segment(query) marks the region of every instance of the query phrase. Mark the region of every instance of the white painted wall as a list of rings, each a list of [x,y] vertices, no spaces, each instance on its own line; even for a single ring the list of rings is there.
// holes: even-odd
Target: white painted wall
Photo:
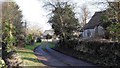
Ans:
[[[98,35],[101,35],[99,36],[104,35],[105,31],[103,27],[102,26],[98,26]]]
[[[97,26],[99,27],[95,27],[94,29],[88,29],[83,31],[82,33],[82,37],[85,38],[91,38],[97,36],[95,35],[100,35],[100,36],[104,35],[105,31],[103,27],[101,26]]]
[[[95,30],[93,29],[89,29],[90,33],[90,36],[88,37],[94,37],[95,35]]]

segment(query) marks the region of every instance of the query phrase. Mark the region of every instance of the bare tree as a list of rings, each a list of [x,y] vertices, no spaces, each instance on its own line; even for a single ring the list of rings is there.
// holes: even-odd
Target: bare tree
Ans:
[[[90,17],[90,13],[87,7],[87,5],[83,5],[81,8],[81,13],[82,11],[81,16],[81,23],[83,27],[87,22],[87,21]]]
[[[112,15],[116,20],[119,24],[120,21],[120,1],[116,0],[112,1],[114,2],[109,2],[109,0],[106,0],[108,4],[108,6],[110,10],[111,12],[112,10]],[[109,11],[108,10],[108,12],[109,12]],[[110,15],[110,14],[109,13],[109,15]]]

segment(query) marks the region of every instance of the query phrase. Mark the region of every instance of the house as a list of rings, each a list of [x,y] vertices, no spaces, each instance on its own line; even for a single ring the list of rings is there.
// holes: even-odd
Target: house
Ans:
[[[41,35],[45,36],[48,35],[48,34],[52,36],[53,34],[54,36],[54,30],[52,29],[48,30],[45,30],[43,34]]]
[[[106,11],[101,11],[99,12],[95,12],[95,13],[87,24],[84,26],[83,27],[81,30],[81,35],[80,36],[85,39],[92,38],[96,38],[97,37],[101,38],[104,37],[105,31],[105,30],[102,26],[101,17],[105,12]]]
[[[48,35],[53,36],[54,34],[54,30],[52,29],[48,30],[45,30],[43,34],[41,35],[44,37],[46,37]]]
[[[41,40],[44,41],[52,41],[52,40],[53,36],[54,36],[54,30],[52,29],[48,30],[45,30],[41,36]],[[49,34],[50,38],[51,36],[52,38],[50,39],[46,39]]]

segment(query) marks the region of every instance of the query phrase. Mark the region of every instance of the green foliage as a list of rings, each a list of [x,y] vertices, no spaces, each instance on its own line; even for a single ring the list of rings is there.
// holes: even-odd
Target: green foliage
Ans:
[[[49,46],[49,48],[54,48],[55,47],[55,43],[51,42],[48,42]]]
[[[37,37],[36,41],[37,40],[36,42],[41,42],[42,41],[40,37]]]
[[[47,34],[46,37],[46,39],[51,39],[53,37],[51,35]]]
[[[0,68],[5,67],[5,63],[0,57],[0,67],[2,67]]]
[[[30,50],[34,50],[35,48],[41,44],[42,43],[36,43],[33,45],[25,45],[25,48]]]
[[[107,29],[110,33],[113,39],[115,40],[119,40],[120,42],[120,23],[114,23],[110,25]]]
[[[33,41],[34,43],[34,36],[31,34],[30,33],[27,37],[26,42],[27,40],[27,44],[32,44]]]
[[[96,63],[96,62],[103,65],[119,65],[120,61],[119,60],[120,54],[119,56],[120,51],[120,49],[119,51],[120,45],[119,47],[120,43],[118,42],[108,42],[102,41],[98,40],[100,41],[86,41],[88,42],[84,41],[80,41],[80,43],[77,47],[76,45],[76,50],[77,48],[79,52],[80,51],[84,53],[85,54],[91,55],[91,58],[89,58],[93,63],[93,58],[95,63]],[[87,57],[89,57],[88,55]],[[99,61],[96,61],[97,60]]]
[[[105,13],[101,18],[103,23],[103,27],[106,28],[106,29],[109,33],[111,36],[112,40],[117,41],[115,40],[120,41],[120,16],[119,11],[120,13],[120,9],[119,5],[120,7],[120,2],[119,1],[117,2],[108,2],[108,7],[109,7],[105,12]]]
[[[114,66],[118,66],[120,63],[120,45],[119,47],[120,43],[118,42],[109,42],[106,40],[108,42],[105,42],[105,40],[93,40],[95,41],[91,40],[85,40],[83,41],[78,41],[79,44],[72,46],[72,48],[64,48],[66,47],[62,48],[56,48],[57,50],[64,53],[65,54],[69,55],[73,57],[75,57],[81,60],[81,59],[95,64],[99,66],[110,66],[108,65]],[[74,43],[75,45],[75,42]]]
[[[108,21],[108,17],[106,15],[102,15],[101,18],[102,23],[103,22],[107,22]]]
[[[72,6],[67,3],[69,2],[58,2],[54,5],[54,4],[47,5],[49,6],[53,5],[51,6],[55,5],[54,6],[53,8],[54,8],[52,11],[53,17],[52,15],[49,21],[50,24],[52,24],[52,28],[54,29],[56,36],[57,34],[60,38],[61,39],[69,37],[69,39],[70,39],[75,31],[77,31],[80,26],[78,22],[78,19],[75,18],[75,12],[74,14]]]
[[[24,27],[23,24],[24,23],[26,22],[22,22],[22,14],[20,10],[18,5],[14,2],[3,2],[2,7],[3,8],[2,11],[2,28],[4,33],[2,34],[7,36],[4,37],[6,37],[11,35],[14,36],[16,39],[16,43],[13,42],[15,45],[19,45],[19,44],[22,40],[24,43],[24,38],[21,36],[25,35],[23,30],[24,30],[25,25]],[[8,33],[11,32],[11,34]],[[12,41],[13,41],[12,39],[11,43]]]
[[[35,45],[25,45],[25,48],[24,49],[22,48],[23,49],[19,48],[18,47],[17,52],[21,57],[21,58],[23,61],[22,65],[21,63],[20,66],[24,66],[27,67],[28,65],[28,68],[33,68],[33,66],[43,66],[45,64],[43,64],[39,61],[38,60],[33,51],[36,47],[40,45],[40,43],[35,43]]]
[[[19,44],[18,42],[18,40],[21,41],[21,39],[19,39],[20,35],[21,33],[22,35],[22,29],[23,29],[21,21],[22,19],[22,15],[20,10],[19,9],[18,5],[14,2],[3,2],[2,5],[2,23],[1,21],[2,25],[2,45],[3,43],[2,48],[3,46],[2,53],[2,59],[7,62],[10,62],[9,61],[5,59],[9,59],[10,55],[8,54],[14,55],[10,53],[17,50],[16,49],[15,47],[16,45],[20,44],[19,45],[22,43]],[[11,63],[7,64],[9,65]]]
[[[28,37],[29,40],[32,40],[33,38],[32,34],[29,34]]]
[[[3,34],[7,34],[7,35],[3,40],[4,43],[7,43],[7,52],[9,52],[15,50],[14,46],[16,42],[16,40],[15,35],[14,37],[12,33],[16,32],[14,30],[15,28],[10,27],[13,26],[9,23],[11,22],[6,21],[5,24],[5,29],[3,30]]]

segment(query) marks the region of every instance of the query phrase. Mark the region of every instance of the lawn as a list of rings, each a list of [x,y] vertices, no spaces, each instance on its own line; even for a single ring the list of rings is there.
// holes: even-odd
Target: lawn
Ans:
[[[39,61],[38,61],[36,56],[35,56],[33,51],[34,49],[35,48],[41,44],[42,43],[35,43],[35,45],[25,45],[25,48],[21,48],[17,49],[17,52],[21,57],[23,61],[23,63],[19,66],[46,66],[43,64]]]
[[[55,47],[55,43],[51,42],[48,42],[49,45],[47,45],[51,48],[54,48]]]
[[[35,48],[41,44],[42,43],[36,43],[33,45],[25,45],[25,48],[30,50],[34,50]]]
[[[41,44],[42,46],[43,44],[42,49],[46,49],[46,45],[47,45],[51,48],[54,48],[55,47],[55,43],[51,42],[42,42]]]

